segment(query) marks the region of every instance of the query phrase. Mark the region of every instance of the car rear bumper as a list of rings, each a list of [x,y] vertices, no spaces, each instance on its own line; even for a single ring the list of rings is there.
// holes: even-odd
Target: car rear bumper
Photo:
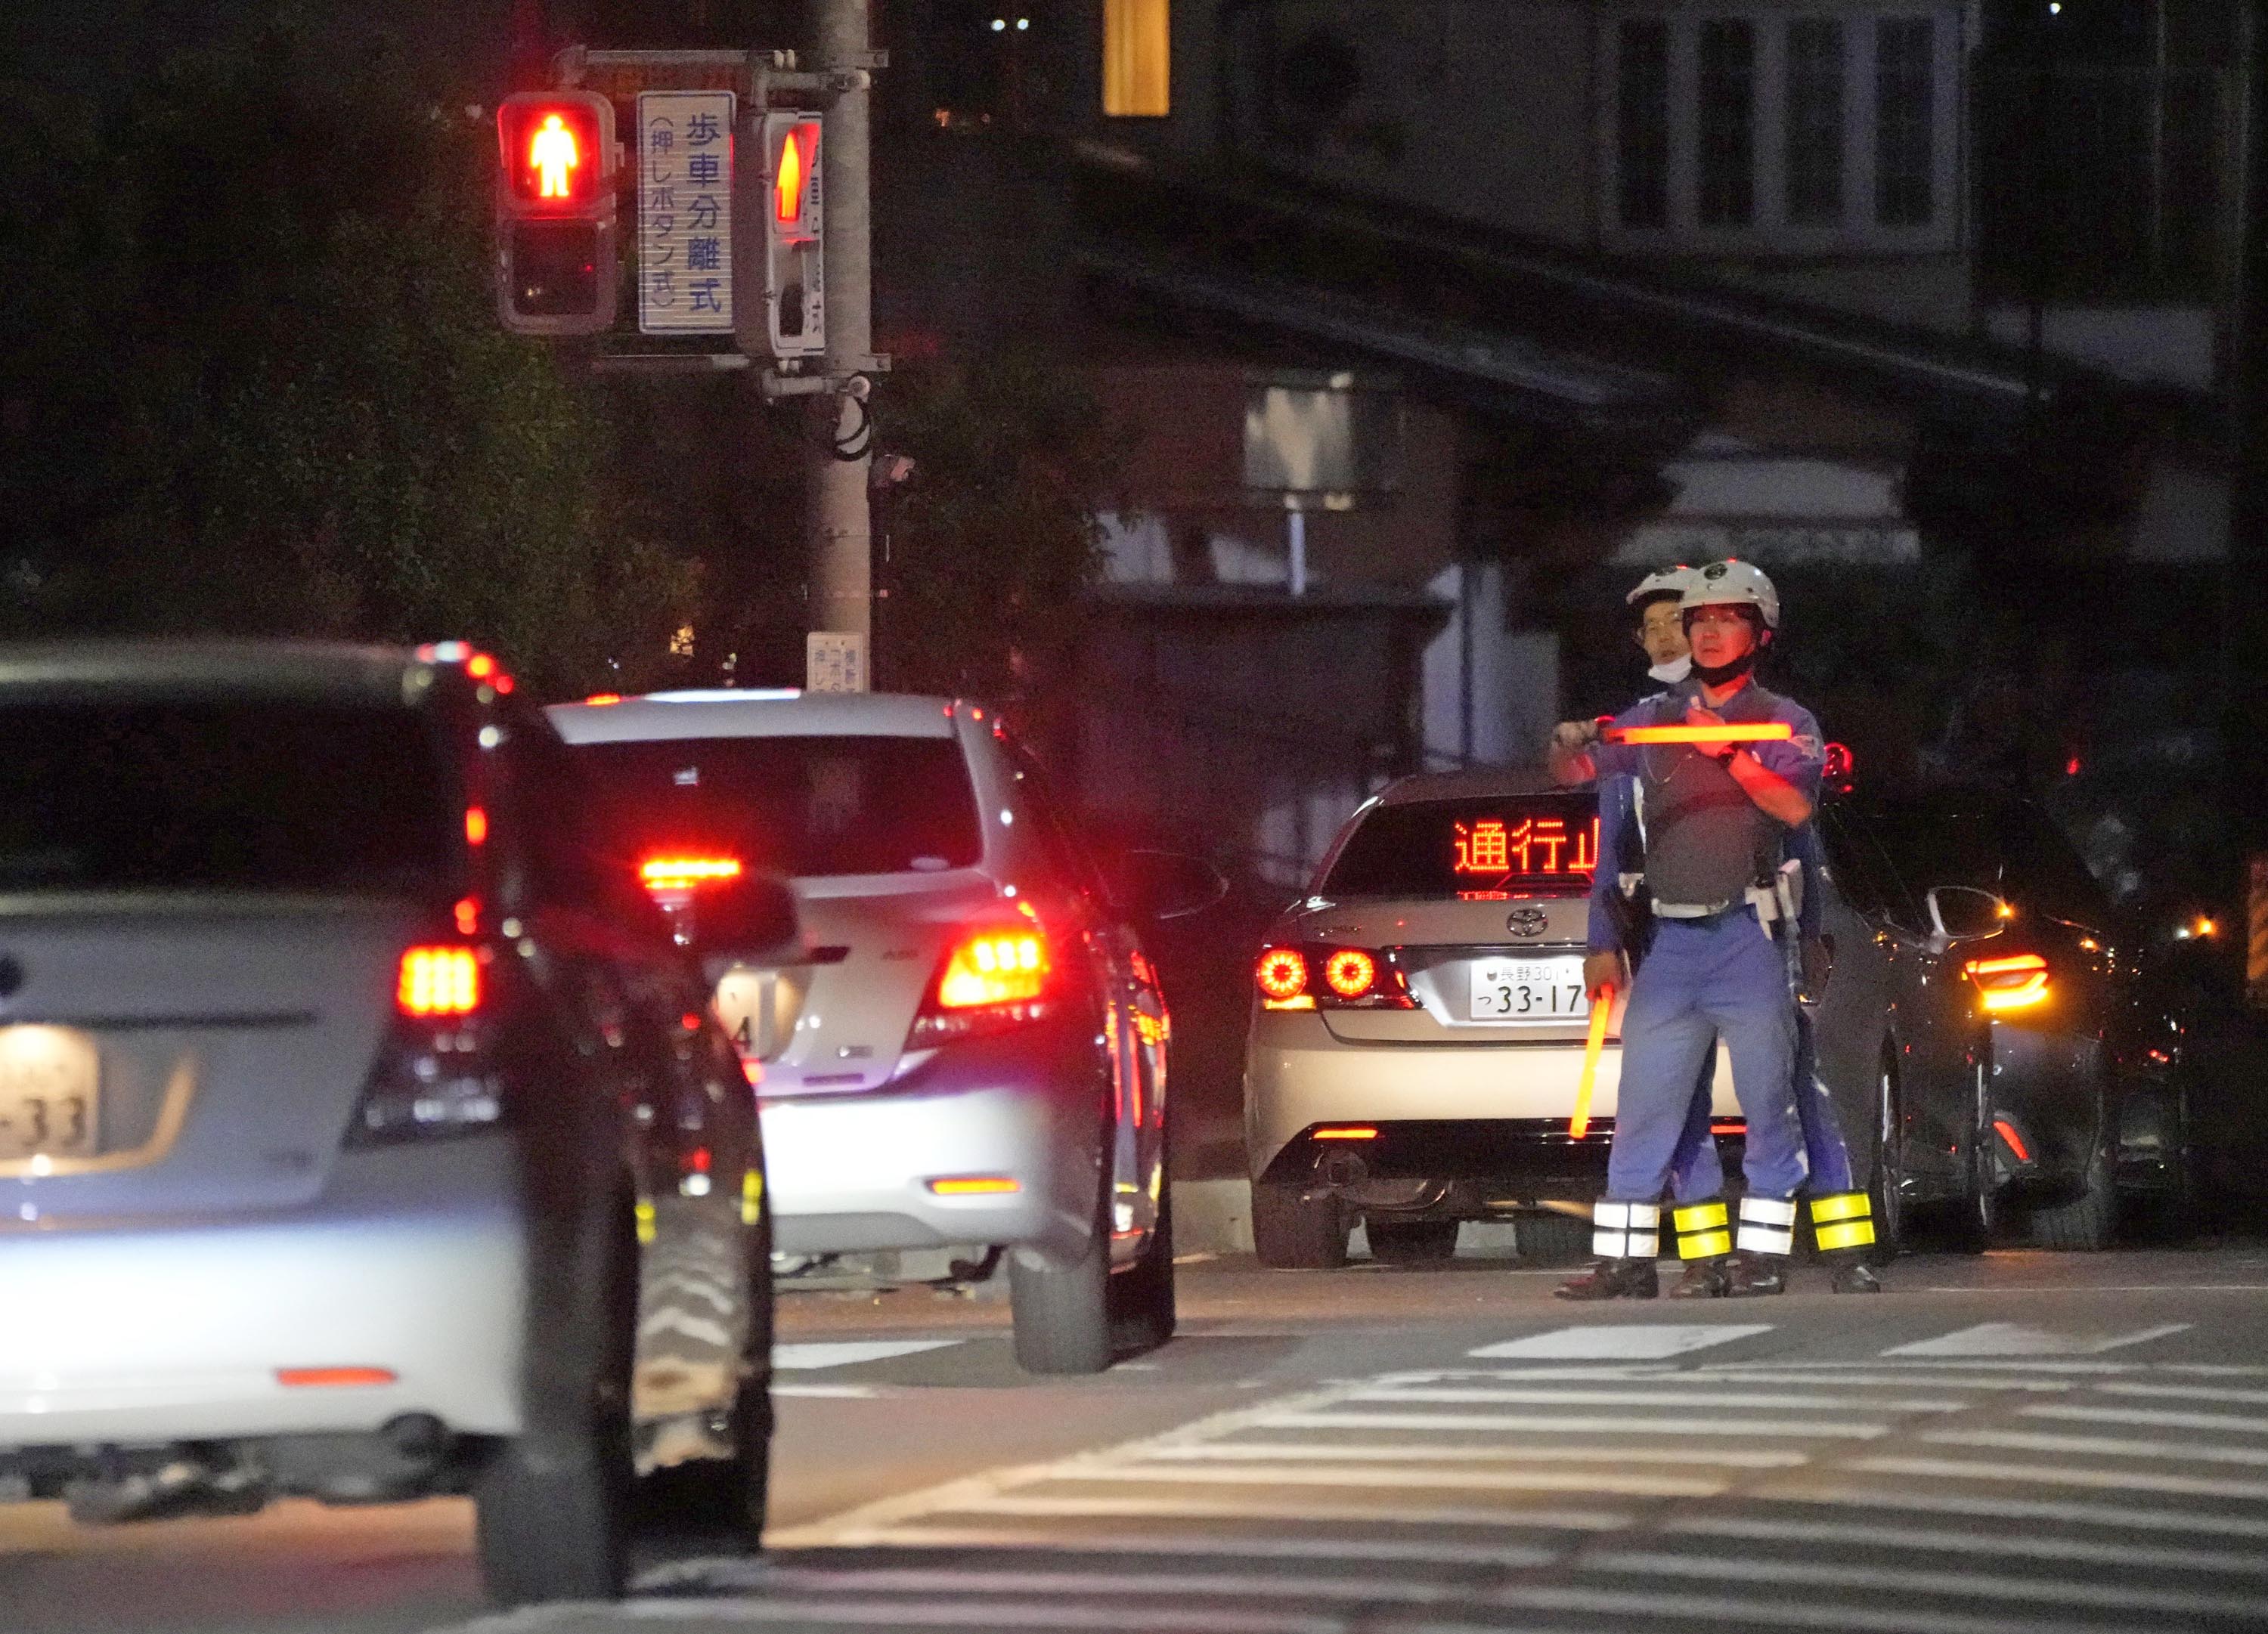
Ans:
[[[114,1222],[60,1218],[0,1226],[0,1283],[8,1309],[0,1323],[0,1448],[94,1443],[132,1445],[374,1431],[403,1415],[431,1415],[457,1433],[508,1435],[519,1428],[526,1251],[517,1202],[516,1159],[507,1139],[490,1137],[343,1155],[317,1204],[263,1216]],[[329,1380],[388,1377],[379,1382],[284,1382],[287,1371],[349,1369]]]
[[[1248,1156],[1251,1175],[1261,1178],[1291,1142],[1318,1122],[1565,1122],[1573,1109],[1584,1053],[1580,1044],[1409,1044],[1350,1042],[1334,1038],[1317,1013],[1295,1012],[1257,1014],[1248,1047],[1245,1101]],[[1594,1118],[1611,1119],[1616,1108],[1621,1049],[1611,1042],[1602,1050],[1591,1108]],[[1713,1106],[1726,1118],[1741,1115],[1720,1047]]]
[[[842,1253],[969,1245],[1034,1248],[1050,1255],[1076,1255],[1092,1235],[1097,1203],[1102,1086],[1092,1055],[1057,1030],[951,1044],[887,1090],[769,1100],[762,1105],[763,1133],[773,1203],[774,1247],[787,1253]],[[1016,1189],[939,1195],[939,1182],[1012,1181]]]

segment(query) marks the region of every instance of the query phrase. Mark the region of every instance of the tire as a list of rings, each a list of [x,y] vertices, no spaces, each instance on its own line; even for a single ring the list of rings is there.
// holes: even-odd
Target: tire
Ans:
[[[2169,1131],[2161,1136],[2169,1148],[2165,1186],[2126,1200],[2142,1233],[2154,1246],[2180,1247],[2193,1240],[2201,1228],[2195,1158],[2186,1090],[2171,1090],[2172,1108]]]
[[[1252,1221],[1256,1255],[1263,1264],[1278,1269],[1339,1269],[1348,1263],[1348,1239],[1351,1228],[1338,1198],[1327,1193],[1311,1196],[1301,1187],[1257,1180],[1252,1183]]]
[[[2099,1150],[2091,1155],[2079,1196],[2063,1203],[2032,1209],[2029,1219],[2030,1240],[2036,1246],[2055,1250],[2092,1252],[2110,1247],[2117,1222],[2117,1196],[2111,1163],[2108,1152]]]
[[[552,1601],[618,1599],[627,1584],[635,1493],[630,1411],[636,1252],[625,1220],[608,1254],[600,1298],[606,1329],[584,1406],[584,1421],[563,1432],[516,1438],[497,1449],[475,1482],[475,1551],[483,1586],[492,1601],[505,1607]]]
[[[1172,1208],[1173,1189],[1169,1175],[1162,1180],[1157,1224],[1137,1265],[1112,1278],[1110,1298],[1115,1311],[1114,1335],[1118,1349],[1127,1351],[1144,1351],[1162,1346],[1174,1336],[1176,1322]]]
[[[1955,1202],[1948,1235],[1948,1245],[1958,1253],[1980,1254],[1989,1248],[2000,1226],[1997,1182],[1991,1154],[1995,1136],[1987,1069],[1980,1063],[1976,1069],[1972,1126],[1964,1157],[1962,1193]]]
[[[1879,1078],[1867,1187],[1870,1211],[1876,1240],[1866,1257],[1868,1263],[1878,1268],[1887,1266],[1904,1250],[1906,1222],[1903,1182],[1904,1179],[1902,1108],[1896,1075],[1887,1048]]]
[[[1521,1260],[1540,1264],[1572,1264],[1588,1257],[1593,1238],[1592,1224],[1588,1218],[1554,1211],[1539,1211],[1518,1215],[1515,1224],[1515,1246]]]
[[[1460,1223],[1452,1220],[1395,1221],[1373,1217],[1364,1222],[1372,1257],[1381,1264],[1403,1266],[1433,1266],[1448,1263],[1454,1256]]]
[[[731,1410],[728,1429],[736,1452],[731,1459],[694,1461],[655,1470],[639,1481],[637,1497],[637,1533],[641,1538],[661,1544],[666,1553],[747,1554],[757,1549],[767,1513],[770,1454],[774,1420],[769,1380],[772,1333],[769,1228],[751,1240],[748,1282],[751,1312],[742,1362],[747,1370]]]
[[[1047,1375],[1094,1374],[1106,1370],[1113,1358],[1110,1255],[1112,1218],[1109,1165],[1106,1157],[1098,1181],[1098,1199],[1094,1226],[1083,1251],[1075,1261],[1058,1265],[1016,1252],[1009,1259],[1013,1351],[1018,1365],[1029,1373]]]

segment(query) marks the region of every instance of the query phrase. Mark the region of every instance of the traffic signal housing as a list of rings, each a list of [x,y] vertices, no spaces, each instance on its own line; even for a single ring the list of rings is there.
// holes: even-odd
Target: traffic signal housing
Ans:
[[[588,335],[609,329],[615,320],[619,276],[616,191],[619,164],[612,102],[596,92],[567,90],[510,94],[497,109],[500,165],[496,197],[497,299],[500,320],[508,331],[539,335]]]
[[[761,228],[762,238],[758,262],[763,269],[763,300],[736,303],[738,338],[745,353],[783,359],[818,356],[826,345],[823,239],[823,117],[814,111],[778,111],[763,114],[759,122],[763,166],[745,174],[763,191],[761,197],[736,199],[735,219],[747,231]]]

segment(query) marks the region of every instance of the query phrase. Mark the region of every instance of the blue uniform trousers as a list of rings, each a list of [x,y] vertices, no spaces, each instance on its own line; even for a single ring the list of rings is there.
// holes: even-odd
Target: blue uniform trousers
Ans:
[[[1800,1018],[1793,1090],[1808,1164],[1810,1191],[1815,1197],[1857,1190],[1845,1137],[1827,1090],[1817,1077],[1813,1032],[1808,1018]],[[1678,1206],[1706,1201],[1722,1194],[1724,1170],[1711,1131],[1715,1063],[1713,1048],[1705,1057],[1672,1166],[1671,1196]]]
[[[1744,1168],[1748,1194],[1761,1198],[1791,1198],[1803,1184],[1809,1171],[1793,1088],[1799,1032],[1780,951],[1749,909],[1739,908],[1703,921],[1666,918],[1657,921],[1653,946],[1635,979],[1624,1023],[1621,1079],[1606,1193],[1611,1201],[1652,1203],[1660,1198],[1680,1159],[1697,1155],[1686,1138],[1696,1124],[1706,1144],[1706,1107],[1697,1103],[1696,1085],[1721,1034],[1731,1059],[1736,1094],[1748,1128]]]

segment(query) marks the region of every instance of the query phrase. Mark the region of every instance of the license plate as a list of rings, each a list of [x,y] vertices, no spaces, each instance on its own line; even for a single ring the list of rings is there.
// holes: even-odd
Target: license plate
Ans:
[[[1471,1019],[1541,1023],[1578,1021],[1587,1019],[1589,1010],[1580,956],[1542,959],[1502,957],[1479,959],[1471,967],[1470,1013]]]
[[[41,1026],[0,1027],[0,1161],[36,1157],[92,1157],[98,1152],[99,1056],[92,1038],[71,1029]]]

